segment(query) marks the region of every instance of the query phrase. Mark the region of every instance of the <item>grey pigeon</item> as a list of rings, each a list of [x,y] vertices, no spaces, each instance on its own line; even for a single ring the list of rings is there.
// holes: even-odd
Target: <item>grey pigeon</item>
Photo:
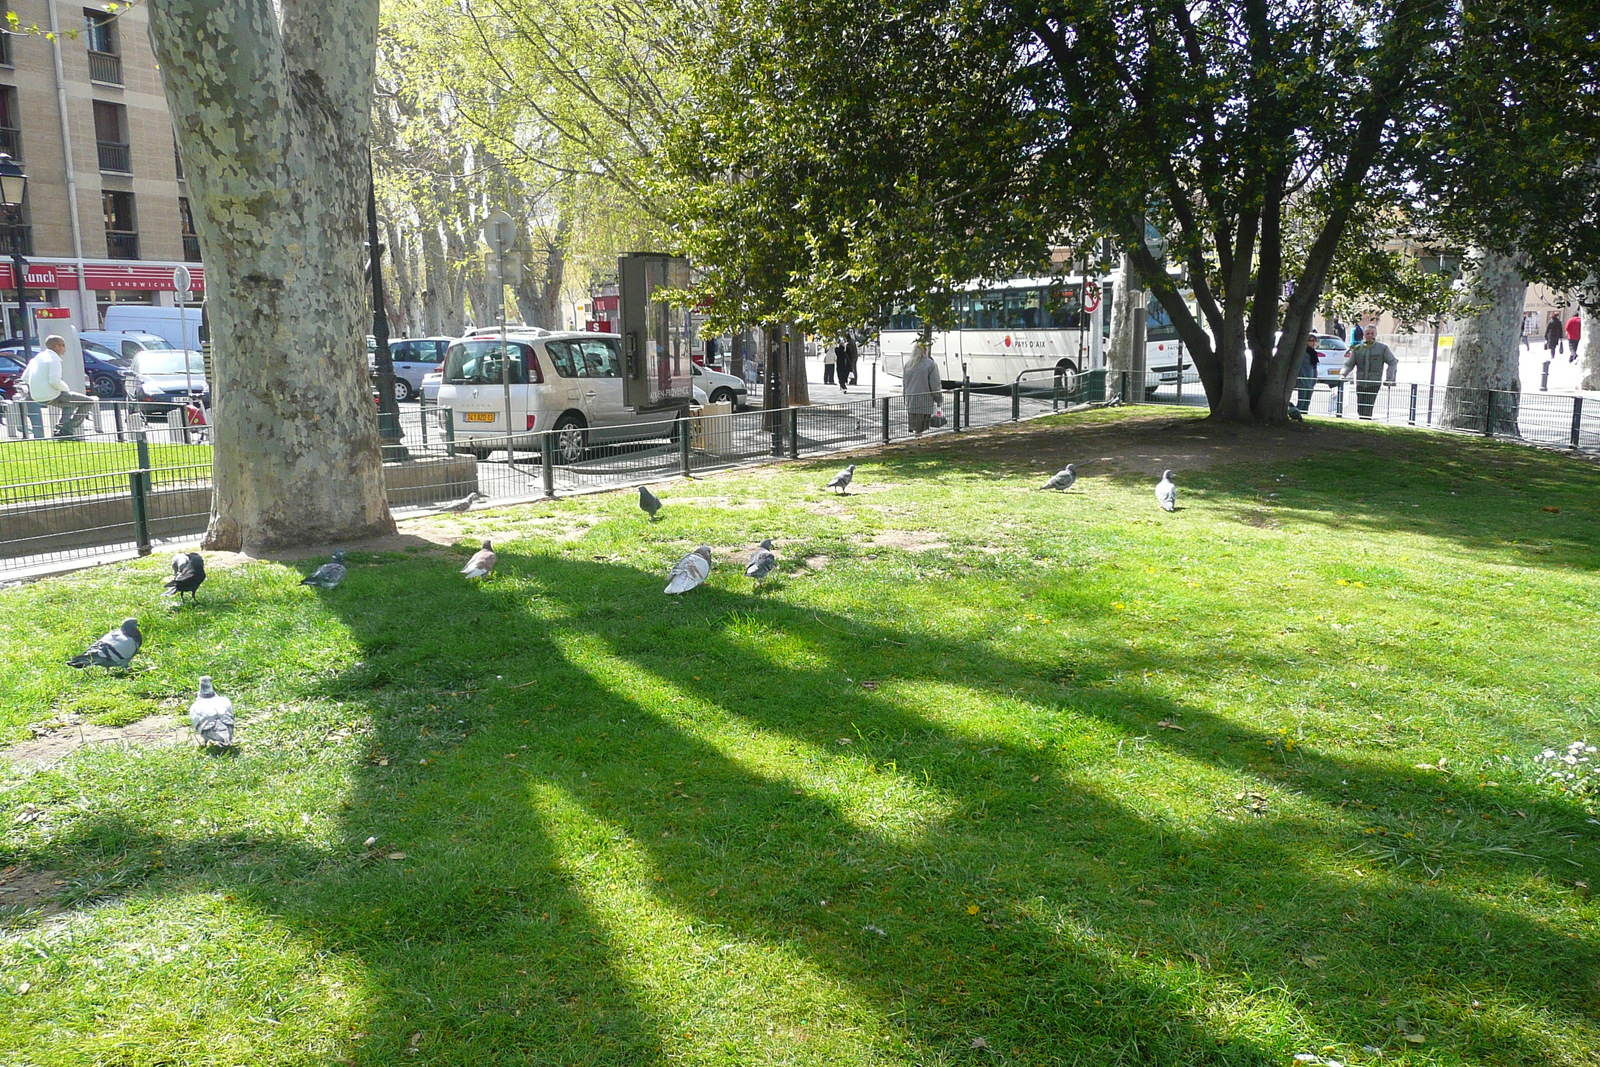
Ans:
[[[656,521],[657,514],[662,506],[662,502],[646,486],[640,485],[638,489],[639,494],[638,505],[649,517],[651,521]]]
[[[1154,491],[1155,497],[1160,507],[1164,510],[1170,512],[1175,510],[1176,504],[1177,488],[1172,479],[1172,470],[1165,470]]]
[[[480,550],[473,555],[461,572],[469,578],[483,578],[492,572],[497,561],[497,554],[493,551],[489,540],[485,539],[482,543]]]
[[[777,568],[777,558],[772,550],[772,540],[764,539],[752,554],[745,570],[745,574],[759,583],[765,580]]]
[[[837,489],[842,495],[852,480],[855,465],[851,464],[837,474],[827,483],[826,488]]]
[[[173,575],[165,581],[166,591],[161,596],[166,597],[178,596],[181,602],[183,594],[188,593],[193,600],[196,591],[206,578],[203,559],[199,553],[178,553],[173,556],[171,563]]]
[[[346,576],[347,570],[343,562],[345,552],[341,549],[333,552],[331,561],[320,566],[310,575],[302,580],[300,584],[328,590],[336,588]]]
[[[214,692],[211,676],[200,676],[197,699],[190,706],[190,722],[201,744],[224,748],[232,745],[235,723],[232,703],[230,699]]]
[[[1075,465],[1069,463],[1064,469],[1052,476],[1042,488],[1048,490],[1066,490],[1072,487],[1076,480]]]
[[[709,575],[712,559],[711,549],[707,546],[702,545],[678,561],[669,572],[669,579],[664,591],[668,594],[680,594],[697,587],[705,582]]]
[[[488,499],[485,495],[473,490],[465,497],[442,507],[441,512],[463,513],[469,511],[475,501]]]
[[[68,660],[66,665],[78,668],[97,666],[107,668],[127,668],[142,645],[142,634],[135,619],[130,618],[123,621],[118,629],[110,631],[88,647],[84,652]]]

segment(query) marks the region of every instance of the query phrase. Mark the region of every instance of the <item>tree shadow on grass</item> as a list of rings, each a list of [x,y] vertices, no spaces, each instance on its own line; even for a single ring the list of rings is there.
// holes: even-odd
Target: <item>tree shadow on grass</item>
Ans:
[[[632,567],[502,553],[502,569],[525,578],[481,587],[419,579],[404,602],[361,597],[360,583],[326,604],[342,613],[366,661],[319,687],[371,713],[371,757],[357,768],[335,851],[257,838],[248,847],[284,855],[286,876],[257,881],[201,854],[192,874],[287,920],[316,942],[359,960],[372,994],[356,1061],[392,1063],[419,1032],[427,1063],[670,1062],[694,1039],[738,1046],[740,1061],[870,1059],[884,1054],[851,1038],[865,1020],[825,1004],[835,986],[899,1041],[888,1053],[918,1063],[970,1055],[975,1039],[1017,1062],[1278,1063],[1285,1031],[1350,1046],[1399,1043],[1393,1019],[1403,1013],[1467,1062],[1546,1063],[1549,1050],[1511,1019],[1520,1010],[1581,1020],[1596,950],[1403,866],[1364,880],[1329,866],[1360,838],[1328,839],[1352,798],[1383,790],[1397,806],[1482,803],[1474,790],[1375,763],[1301,751],[1294,774],[1260,763],[1270,737],[1104,677],[1067,690],[1039,679],[1037,666],[968,641],[878,624],[711,585],[678,602],[662,597],[659,577]],[[1152,760],[1127,760],[1127,792],[1088,786],[1062,751],[1088,737],[1110,753],[1122,741],[1185,760],[1231,796],[1242,779],[1300,802],[1296,809],[1195,817],[1144,794]],[[117,848],[174,849],[152,828],[101,816],[51,851]],[[1565,806],[1508,788],[1496,798],[1554,824],[1572,821]],[[1491,1010],[1481,1015],[1437,989],[1440,973],[1480,986]],[[1470,860],[1474,876],[1537,870],[1539,859],[1488,855]],[[360,842],[376,828],[408,854],[404,862],[362,857]],[[906,707],[900,685],[938,688],[952,708]],[[1296,1018],[1264,1037],[1249,1000]],[[1152,717],[1182,717],[1189,731],[1144,738]],[[959,711],[964,694],[1008,712]],[[405,641],[425,626],[437,639]]]

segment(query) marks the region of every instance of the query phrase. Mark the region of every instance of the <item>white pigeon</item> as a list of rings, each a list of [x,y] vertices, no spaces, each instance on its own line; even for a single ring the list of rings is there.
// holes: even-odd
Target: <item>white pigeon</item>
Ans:
[[[485,495],[475,491],[471,491],[462,499],[451,503],[441,508],[441,512],[463,513],[469,511],[475,501],[488,499]]]
[[[190,722],[200,742],[205,745],[225,748],[232,745],[235,725],[233,705],[230,699],[215,692],[211,676],[200,676],[198,694],[190,709]]]
[[[712,564],[712,556],[710,547],[702,545],[678,561],[669,572],[669,579],[664,591],[668,594],[681,594],[699,586],[707,580]]]
[[[135,619],[130,618],[123,621],[119,628],[110,631],[93,643],[82,653],[66,661],[68,666],[81,669],[91,666],[126,669],[142,646],[142,634]]]
[[[646,486],[640,485],[638,489],[639,496],[638,505],[649,517],[651,521],[655,521],[658,513],[662,506],[662,502]]]
[[[851,464],[837,474],[827,483],[826,488],[837,489],[842,495],[853,479],[855,465]]]
[[[777,559],[772,549],[772,540],[764,539],[752,554],[745,570],[746,575],[759,583],[765,580],[777,568]]]
[[[341,548],[333,553],[331,561],[322,565],[311,574],[302,580],[301,584],[328,590],[336,588],[345,578],[347,570],[343,562],[345,552]]]
[[[461,572],[469,578],[483,578],[492,572],[497,561],[497,555],[492,549],[490,540],[486,539],[482,542],[480,550],[474,554],[463,568]]]
[[[1169,512],[1175,511],[1177,494],[1177,488],[1172,479],[1172,470],[1164,470],[1162,477],[1156,486],[1154,492],[1155,498],[1162,509]]]
[[[1042,488],[1048,490],[1066,490],[1072,487],[1076,480],[1075,465],[1069,463],[1064,469],[1052,476]]]

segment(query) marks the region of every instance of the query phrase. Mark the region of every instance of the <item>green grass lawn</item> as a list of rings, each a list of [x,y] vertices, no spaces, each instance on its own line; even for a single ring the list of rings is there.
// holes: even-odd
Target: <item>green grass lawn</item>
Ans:
[[[12,503],[33,499],[47,499],[66,494],[126,493],[128,489],[128,473],[139,468],[136,444],[129,442],[68,442],[28,440],[0,442],[0,503]],[[211,446],[153,443],[148,446],[153,483],[160,484],[178,481],[210,480]]]
[[[197,674],[210,672],[241,713],[237,752],[102,745],[0,778],[0,866],[57,872],[66,912],[46,918],[0,900],[0,1064],[683,1064],[1290,1064],[1297,1053],[1350,1064],[1594,1065],[1600,1045],[1600,946],[1591,899],[1600,829],[1584,800],[1557,789],[1537,754],[1595,734],[1600,473],[1588,462],[1511,446],[1374,428],[1323,431],[1304,459],[1230,438],[1232,464],[1196,465],[1227,433],[1111,413],[861,456],[850,496],[834,499],[820,487],[840,462],[787,465],[656,487],[667,506],[651,525],[629,491],[462,516],[453,548],[403,536],[383,551],[354,552],[344,587],[320,594],[296,583],[323,559],[214,568],[196,606],[158,600],[164,560],[106,568],[0,592],[0,739],[26,737],[25,723],[74,712],[101,723],[161,714],[179,727]],[[128,614],[141,618],[147,649],[130,675],[73,673],[61,661]],[[1179,475],[1181,511],[1158,512],[1149,474],[1108,464],[1131,439]],[[667,566],[701,542],[718,550],[710,584],[679,599],[661,595]],[[761,536],[777,538],[785,574],[763,590],[743,579],[742,558]],[[485,535],[501,550],[498,575],[479,587],[455,573]],[[1080,489],[1061,495],[1033,489],[1066,460],[1080,463]]]

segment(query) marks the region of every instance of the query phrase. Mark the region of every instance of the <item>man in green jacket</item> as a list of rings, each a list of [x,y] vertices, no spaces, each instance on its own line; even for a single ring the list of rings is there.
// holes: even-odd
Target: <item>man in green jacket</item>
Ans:
[[[1399,364],[1398,359],[1387,345],[1376,341],[1376,327],[1368,324],[1363,331],[1363,340],[1349,348],[1340,376],[1347,378],[1353,368],[1356,372],[1357,404],[1360,419],[1371,419],[1375,401],[1380,385],[1394,386]],[[1383,372],[1387,365],[1387,381]]]

